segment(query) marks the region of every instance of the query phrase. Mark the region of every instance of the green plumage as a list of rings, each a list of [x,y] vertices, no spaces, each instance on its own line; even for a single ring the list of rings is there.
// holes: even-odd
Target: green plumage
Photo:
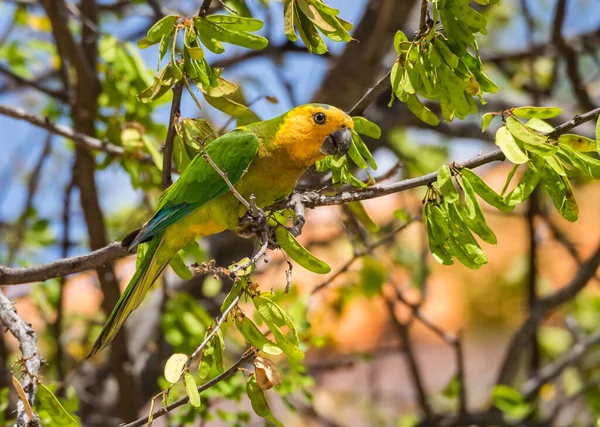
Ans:
[[[228,184],[200,153],[193,160],[180,177],[162,196],[155,215],[138,233],[129,246],[132,248],[143,242],[149,242],[147,246],[139,258],[136,272],[106,322],[90,353],[90,356],[100,351],[111,342],[131,312],[138,307],[156,279],[168,264],[168,260],[161,259],[159,251],[163,243],[165,230],[170,226],[200,207],[229,191]],[[259,143],[257,135],[251,131],[239,129],[228,133],[208,144],[206,152],[221,171],[225,172],[233,185],[237,184],[256,155]]]
[[[156,280],[177,252],[198,237],[212,235],[227,229],[237,229],[245,208],[231,192],[227,183],[200,153],[192,161],[179,178],[162,196],[155,214],[142,229],[127,236],[122,243],[131,248],[139,245],[137,270],[104,326],[91,351],[90,356],[105,348],[113,339],[129,315],[142,301]],[[334,107],[317,104],[310,104],[298,107],[283,115],[270,120],[258,122],[237,129],[220,137],[206,146],[206,153],[247,201],[254,194],[258,207],[267,207],[291,194],[300,175],[317,160],[324,157],[320,147],[327,136],[340,129],[353,127],[352,119],[344,112]],[[314,119],[316,114],[328,117],[318,123]]]

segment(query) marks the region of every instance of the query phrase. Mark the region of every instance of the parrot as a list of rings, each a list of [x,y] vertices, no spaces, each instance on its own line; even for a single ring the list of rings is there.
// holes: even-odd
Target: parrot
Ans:
[[[353,120],[347,113],[333,106],[322,104],[306,104],[295,108],[275,118],[238,127],[208,143],[204,152],[196,155],[173,184],[161,196],[154,215],[142,228],[131,233],[121,241],[130,251],[139,245],[147,246],[138,248],[138,261],[135,273],[105,323],[88,356],[92,357],[110,344],[132,311],[138,307],[157,279],[177,252],[198,238],[219,233],[225,230],[241,231],[240,222],[247,209],[233,193],[224,177],[212,166],[206,156],[223,172],[237,192],[246,200],[253,196],[258,207],[263,208],[284,200],[292,193],[301,174],[317,161],[329,155],[345,155],[352,143]]]

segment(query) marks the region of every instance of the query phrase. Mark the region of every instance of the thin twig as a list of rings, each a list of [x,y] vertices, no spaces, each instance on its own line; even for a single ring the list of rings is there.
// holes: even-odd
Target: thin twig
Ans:
[[[208,343],[220,329],[223,323],[226,321],[229,314],[238,304],[244,291],[243,289],[242,289],[227,308],[218,319],[217,323],[213,329],[205,339],[196,349],[192,354],[189,359],[188,366],[194,358],[201,352]]]
[[[375,86],[370,89],[351,109],[348,114],[351,116],[361,116],[369,105],[370,105],[381,95],[386,91],[391,89],[391,71],[390,71],[377,82]]]
[[[250,203],[236,190],[234,186],[231,182],[228,177],[227,172],[221,170],[216,164],[205,150],[200,153],[204,158],[210,165],[222,178],[226,183],[232,193],[244,206],[247,210],[251,209]]]
[[[70,101],[67,93],[49,88],[45,87],[41,83],[37,81],[24,78],[15,73],[9,69],[0,64],[0,73],[4,74],[13,80],[17,84],[21,86],[27,86],[35,89],[40,92],[64,103],[69,104]]]
[[[31,211],[33,207],[33,200],[38,188],[41,172],[45,163],[49,158],[51,151],[52,135],[50,132],[47,136],[41,152],[28,180],[26,200],[21,214],[18,219],[14,227],[14,235],[9,243],[8,248],[7,264],[12,265],[22,242],[28,220],[31,215]]]
[[[588,336],[583,340],[577,343],[557,360],[545,366],[541,369],[523,385],[522,392],[525,398],[532,398],[544,384],[558,377],[564,371],[566,367],[574,364],[592,347],[600,343],[600,330]]]
[[[364,249],[355,251],[354,255],[348,260],[343,265],[324,281],[314,287],[311,292],[311,296],[315,294],[331,284],[333,280],[334,280],[342,274],[346,272],[356,260],[373,252],[373,250],[381,246],[392,242],[396,235],[408,227],[414,221],[420,220],[420,216],[416,216],[411,218],[404,224],[386,236],[366,246]]]
[[[230,377],[239,370],[237,368],[249,359],[254,356],[254,352],[248,351],[229,368],[221,374],[201,386],[197,388],[199,392],[204,391],[209,388]],[[164,415],[185,404],[189,401],[189,397],[186,396],[169,405],[159,409],[153,413],[152,418],[154,420]],[[148,416],[145,416],[135,421],[127,424],[120,425],[119,427],[139,427],[148,423]]]
[[[538,324],[551,313],[551,311],[575,297],[586,285],[590,279],[594,277],[600,263],[600,244],[592,256],[584,263],[583,263],[578,271],[568,284],[554,292],[538,299],[536,305],[531,309],[529,317],[524,321],[512,338],[508,348],[500,370],[497,381],[498,384],[508,384],[512,381],[518,370],[518,361],[536,329]]]
[[[78,145],[91,150],[98,150],[110,155],[121,157],[128,155],[124,148],[113,144],[105,140],[101,140],[76,131],[68,127],[61,124],[54,124],[47,118],[38,116],[18,107],[12,107],[0,104],[0,114],[8,116],[19,120],[23,120],[37,127],[48,130],[48,131],[72,140]],[[154,164],[150,155],[143,155],[140,160],[145,163]]]
[[[203,18],[206,17],[207,14],[209,9],[212,2],[212,0],[203,0],[203,2],[199,10],[198,15],[198,16]]]
[[[399,334],[403,353],[405,354],[408,365],[408,370],[413,386],[417,393],[417,397],[419,405],[426,419],[429,419],[433,417],[434,413],[429,403],[421,375],[414,352],[410,338],[410,329],[411,321],[404,323],[399,320],[396,315],[394,309],[394,303],[382,294],[386,302],[391,319]]]
[[[567,3],[566,0],[558,0],[556,6],[553,27],[552,40],[557,49],[565,60],[568,76],[574,93],[582,107],[587,110],[595,109],[595,105],[591,99],[586,89],[585,84],[580,74],[579,65],[579,56],[575,51],[565,40],[562,34],[562,29],[566,14]]]
[[[179,81],[173,88],[173,98],[171,106],[168,131],[163,147],[162,185],[164,190],[172,185],[172,160],[174,145],[174,140],[176,133],[176,129],[175,127],[178,121],[180,114],[181,103],[183,88],[183,81]]]

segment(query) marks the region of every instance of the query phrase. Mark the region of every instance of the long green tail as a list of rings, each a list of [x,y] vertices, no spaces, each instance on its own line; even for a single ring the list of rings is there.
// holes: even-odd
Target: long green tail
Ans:
[[[157,262],[157,256],[160,248],[163,242],[163,236],[161,232],[161,235],[157,235],[149,242],[145,252],[142,256],[141,261],[138,257],[138,265],[135,273],[107,320],[99,336],[95,342],[88,356],[88,358],[96,354],[110,344],[132,311],[138,307],[160,274],[168,264],[168,261],[161,263]],[[138,250],[142,250],[141,246]]]

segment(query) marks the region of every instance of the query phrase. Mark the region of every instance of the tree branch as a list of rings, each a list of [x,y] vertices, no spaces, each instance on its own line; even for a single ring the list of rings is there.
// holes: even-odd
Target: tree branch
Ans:
[[[69,104],[70,101],[67,93],[60,91],[48,88],[42,85],[36,80],[30,80],[22,77],[13,72],[9,69],[0,64],[0,73],[1,73],[11,78],[17,85],[26,86],[33,88],[42,93],[60,101],[64,103]]]
[[[542,298],[539,298],[535,306],[531,309],[529,317],[525,320],[517,332],[513,335],[497,379],[497,384],[507,384],[511,383],[518,370],[518,360],[536,330],[538,324],[549,315],[552,310],[565,303],[574,297],[585,287],[589,280],[595,276],[597,270],[600,265],[600,244],[594,253],[581,267],[573,279],[566,285],[560,289]]]
[[[31,325],[23,321],[18,315],[11,301],[0,291],[0,321],[11,333],[18,341],[22,357],[23,375],[21,383],[27,397],[28,405],[19,400],[17,406],[17,421],[15,425],[19,427],[29,427],[40,426],[39,419],[37,419],[37,414],[33,413],[35,419],[30,419],[26,412],[26,408],[33,407],[38,387],[39,371],[43,362],[41,357],[37,348],[37,336]]]
[[[556,7],[553,27],[552,40],[557,49],[565,60],[566,64],[567,72],[574,93],[582,107],[586,110],[590,110],[596,108],[590,97],[585,87],[585,84],[580,74],[579,65],[579,57],[575,51],[565,40],[562,34],[562,28],[566,15],[566,8],[567,4],[566,0],[558,0]]]
[[[38,116],[18,107],[11,107],[6,105],[0,104],[0,114],[14,118],[19,120],[23,120],[35,126],[46,130],[54,134],[73,140],[77,145],[90,150],[98,150],[110,155],[121,157],[134,156],[134,154],[128,154],[123,147],[117,146],[105,140],[101,140],[76,131],[69,127],[61,124],[54,124],[47,118]],[[139,160],[148,164],[154,164],[150,155],[145,155]]]
[[[205,391],[205,390],[230,377],[237,372],[239,367],[250,358],[254,356],[254,352],[248,351],[229,368],[218,376],[197,388],[199,392]],[[189,401],[189,397],[186,396],[166,406],[159,409],[152,414],[152,419],[154,420],[162,416],[183,405]],[[148,417],[143,417],[130,423],[119,426],[121,427],[139,427],[148,423]]]
[[[63,259],[50,263],[28,268],[13,268],[0,266],[0,285],[14,285],[47,280],[56,277],[64,276],[89,270],[108,263],[131,254],[120,242],[114,242],[105,247],[80,256],[75,256]]]
[[[107,262],[113,261],[129,254],[130,253],[117,242],[106,247],[88,254],[30,268],[10,268],[0,266],[0,284],[12,285],[42,280],[92,269]],[[347,191],[331,196],[322,195],[314,191],[294,193],[289,200],[293,200],[292,210],[301,202],[305,208],[315,208],[321,206],[338,205],[352,201],[364,200],[383,196],[430,184],[437,180],[437,173],[431,173],[420,177],[403,180],[392,184],[376,186],[363,190]],[[556,127],[554,132],[548,135],[554,137],[567,132],[583,123],[596,119],[600,114],[600,107],[587,113],[575,116],[572,120]],[[475,168],[496,161],[505,160],[501,150],[495,150],[487,154],[479,156],[462,163],[464,167]],[[285,209],[291,201],[287,200],[264,210]]]
[[[600,343],[600,330],[578,342],[568,351],[557,360],[545,366],[539,371],[523,385],[522,390],[524,397],[528,399],[537,394],[541,387],[548,382],[556,378],[569,366],[574,364],[592,347]]]

